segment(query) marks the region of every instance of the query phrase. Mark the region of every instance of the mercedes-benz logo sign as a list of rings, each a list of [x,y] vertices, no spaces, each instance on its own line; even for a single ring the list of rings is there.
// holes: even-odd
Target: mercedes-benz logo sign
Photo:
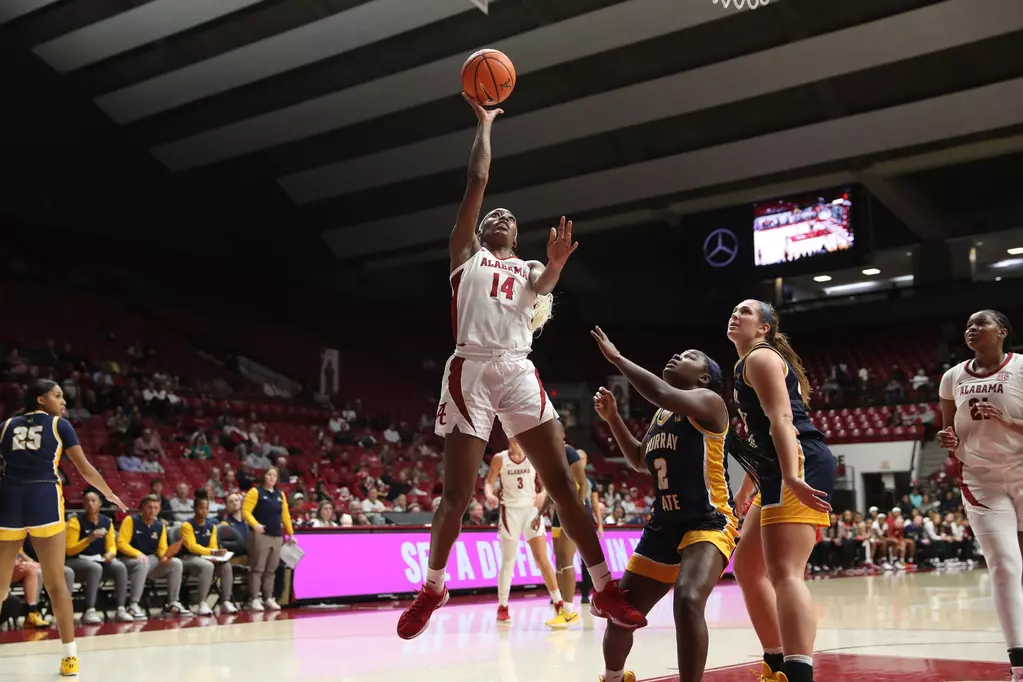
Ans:
[[[731,230],[724,228],[720,228],[710,233],[706,238],[703,245],[703,252],[705,260],[711,267],[721,268],[730,265],[738,254],[739,246],[737,238]]]

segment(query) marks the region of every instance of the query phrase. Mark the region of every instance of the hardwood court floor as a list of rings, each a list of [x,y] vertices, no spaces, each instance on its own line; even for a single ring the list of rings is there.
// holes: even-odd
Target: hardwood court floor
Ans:
[[[495,623],[496,604],[487,598],[456,599],[436,614],[430,628],[416,640],[404,642],[394,634],[401,604],[389,603],[346,608],[287,610],[274,614],[243,614],[233,617],[177,619],[156,617],[147,623],[111,624],[80,629],[79,645],[83,682],[201,682],[226,680],[284,680],[360,682],[405,681],[424,682],[595,682],[602,671],[601,640],[605,623],[584,615],[582,624],[571,630],[551,632],[543,624],[552,615],[544,594],[513,597],[511,626]],[[986,570],[940,573],[900,574],[813,581],[811,585],[818,611],[819,629],[815,658],[819,682],[873,681],[885,682],[1009,680],[1006,656],[993,609]],[[735,583],[725,582],[714,591],[707,609],[712,641],[705,680],[712,682],[752,682],[760,651]],[[55,680],[60,648],[54,633],[0,632],[0,680]],[[673,620],[669,597],[653,610],[648,627],[638,632],[630,666],[641,680],[672,680],[676,668]]]

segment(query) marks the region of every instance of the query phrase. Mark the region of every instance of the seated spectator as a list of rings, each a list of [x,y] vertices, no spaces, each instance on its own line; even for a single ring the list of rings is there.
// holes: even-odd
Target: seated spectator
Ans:
[[[223,487],[226,493],[238,492],[240,488],[239,482],[234,471],[230,466],[226,466],[224,472],[224,482]]]
[[[197,505],[200,496],[208,502],[208,509],[207,513],[212,517],[218,517],[225,508],[225,506],[216,500],[217,496],[215,490],[211,484],[207,483],[205,487],[196,491],[195,501]]]
[[[113,415],[107,421],[107,429],[114,435],[122,437],[126,434],[130,425],[130,420],[121,406],[117,406]]]
[[[476,526],[486,525],[483,515],[484,513],[483,506],[477,501],[472,501],[468,508],[467,517],[463,525]]]
[[[893,405],[901,403],[904,399],[904,394],[902,384],[893,378],[886,386],[884,390],[884,399],[886,404]]]
[[[146,456],[146,460],[142,462],[141,469],[142,473],[164,474],[165,472],[164,468],[158,460],[158,456],[154,452],[150,451]]]
[[[222,497],[226,494],[221,479],[221,470],[215,466],[210,469],[210,476],[205,485],[205,486],[208,491],[211,486],[216,497]]]
[[[940,504],[940,511],[946,515],[946,521],[949,515],[961,510],[961,501],[952,490],[948,490],[945,494],[943,499]]]
[[[408,507],[407,497],[403,494],[399,494],[394,500],[393,505],[393,511],[398,512],[406,512]]]
[[[250,452],[244,459],[245,464],[251,468],[257,470],[267,470],[274,464],[266,457],[255,452]]]
[[[150,495],[155,496],[160,502],[160,508],[159,517],[164,520],[170,522],[174,522],[173,510],[168,499],[162,495],[163,487],[163,480],[155,478],[150,481]]]
[[[314,528],[337,527],[338,523],[334,521],[334,516],[335,510],[333,504],[328,500],[319,502],[315,518],[311,521],[309,525]]]
[[[914,486],[909,496],[911,507],[910,511],[905,513],[912,515],[912,511],[921,507],[923,501],[923,497],[918,487]]]
[[[383,522],[383,518],[379,516],[386,510],[383,502],[379,499],[379,495],[375,487],[370,487],[367,492],[367,497],[362,502],[362,509],[375,525]]]
[[[352,525],[358,527],[365,526],[369,526],[373,525],[365,513],[358,509],[353,513],[352,517],[353,523]]]
[[[41,614],[38,603],[42,581],[41,566],[24,553],[24,547],[18,553],[15,560],[14,569],[11,579],[11,585],[22,583],[26,606],[26,611],[23,625],[24,629],[37,628],[49,628],[52,624]]]
[[[134,441],[134,454],[139,457],[147,457],[150,453],[154,453],[157,457],[163,459],[165,455],[159,435],[151,429],[147,428],[143,430],[141,436]]]
[[[125,454],[118,457],[118,467],[120,471],[140,473],[143,469],[143,461],[133,452],[129,449]]]
[[[223,428],[223,437],[225,441],[224,446],[229,447],[249,442],[249,433],[245,427],[245,421],[241,419],[236,420],[228,419]]]
[[[925,393],[929,387],[931,382],[924,369],[923,368],[919,368],[911,380],[911,385],[914,392],[918,393]]]
[[[333,435],[335,435],[342,430],[342,418],[340,414],[335,411],[331,416],[327,426],[329,431]]]
[[[262,443],[261,452],[262,455],[269,458],[275,456],[285,457],[290,455],[289,450],[281,444],[280,436],[274,436],[271,441]]]
[[[208,443],[205,433],[198,432],[192,436],[192,444],[186,452],[185,457],[190,459],[203,460],[208,460],[212,459],[212,451]]]
[[[285,457],[279,457],[276,462],[276,466],[280,472],[281,478],[283,480],[288,480],[295,474],[287,469],[287,461]]]
[[[230,530],[230,539],[223,535],[220,543],[223,547],[234,553],[235,557],[246,556],[250,529],[248,524],[243,517],[242,508],[242,495],[236,491],[227,495],[225,502],[225,513],[220,525]]]
[[[351,514],[345,510],[350,508],[349,502],[339,502],[337,507],[339,511],[338,518],[338,522],[341,527],[352,527],[354,522]]]
[[[228,561],[214,562],[204,557],[223,557],[229,551],[218,546],[216,525],[213,519],[208,518],[209,500],[203,498],[196,500],[194,517],[181,525],[182,551],[181,561],[185,572],[196,577],[198,582],[198,600],[196,612],[200,617],[214,615],[207,602],[215,574],[221,581],[220,610],[221,614],[237,614],[237,609],[231,600],[233,587],[233,574],[231,565]]]
[[[401,436],[395,424],[391,423],[383,433],[384,438],[387,443],[394,445],[401,442]]]
[[[174,520],[179,523],[189,519],[194,515],[194,500],[188,497],[189,487],[187,483],[181,482],[176,487],[176,495],[170,501],[170,506],[174,516]]]
[[[179,601],[183,568],[182,563],[168,547],[166,526],[157,516],[161,503],[155,496],[147,495],[140,504],[140,513],[124,517],[118,532],[117,550],[131,573],[145,576],[146,580],[167,578],[167,603],[163,612],[175,615],[192,615]],[[149,616],[139,606],[145,582],[140,580],[131,584],[131,601],[128,611],[135,619],[145,619]]]
[[[66,565],[72,569],[76,580],[84,586],[86,609],[81,619],[82,625],[102,625],[103,619],[95,609],[100,583],[105,579],[114,580],[116,611],[115,620],[122,622],[133,622],[135,618],[126,611],[129,577],[126,565],[117,558],[116,537],[111,518],[100,513],[100,495],[94,492],[84,494],[85,511],[77,514],[70,519],[66,528]],[[145,575],[140,575],[141,567],[136,562],[130,580],[144,583]]]

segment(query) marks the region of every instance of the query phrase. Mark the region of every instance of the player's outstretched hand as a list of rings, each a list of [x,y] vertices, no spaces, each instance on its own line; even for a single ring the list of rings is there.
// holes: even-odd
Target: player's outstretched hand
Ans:
[[[116,506],[123,512],[127,512],[128,508],[126,504],[116,495],[113,494],[107,499]]]
[[[598,347],[607,360],[612,363],[616,363],[621,358],[621,354],[598,325],[591,332],[591,336],[596,340]]]
[[[481,104],[466,93],[462,92],[463,98],[469,103],[480,122],[492,123],[497,116],[504,113],[503,109],[498,108],[488,109],[484,108]]]
[[[950,426],[938,432],[937,437],[937,441],[941,447],[947,450],[958,450],[959,442],[958,438],[953,429],[954,428]]]
[[[594,407],[596,412],[603,420],[608,421],[618,410],[616,400],[612,392],[604,387],[600,387],[594,397]]]
[[[552,227],[547,245],[547,255],[550,266],[561,267],[566,263],[568,258],[579,246],[578,242],[572,242],[572,232],[573,222],[562,216],[558,227]]]
[[[815,511],[830,513],[832,507],[824,498],[827,493],[814,489],[802,479],[796,478],[791,480],[785,480],[785,487],[793,493],[801,503]]]

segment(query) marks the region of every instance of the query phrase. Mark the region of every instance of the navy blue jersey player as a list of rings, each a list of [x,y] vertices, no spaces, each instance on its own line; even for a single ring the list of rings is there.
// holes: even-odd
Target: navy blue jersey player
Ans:
[[[59,671],[64,677],[77,677],[79,668],[74,637],[73,607],[64,577],[65,533],[63,498],[58,471],[61,456],[66,455],[90,484],[123,510],[127,509],[86,458],[71,424],[62,417],[66,403],[60,386],[50,380],[36,380],[26,392],[25,413],[0,423],[0,461],[2,468],[0,479],[0,603],[7,597],[16,557],[26,537],[30,536],[43,571],[44,584],[51,600],[64,650]]]
[[[624,358],[599,327],[592,332],[600,350],[642,396],[659,408],[642,442],[634,437],[619,414],[613,393],[602,387],[593,399],[596,412],[607,422],[623,454],[634,469],[649,472],[655,483],[655,501],[652,514],[621,581],[631,603],[644,615],[670,591],[674,590],[679,682],[697,682],[703,678],[708,649],[708,633],[704,612],[707,599],[729,561],[738,537],[737,520],[728,481],[725,446],[729,423],[728,412],[721,394],[724,376],[718,364],[697,349],[673,355],[659,377]],[[629,682],[636,677],[623,669],[633,641],[632,633],[609,623],[604,636],[605,682]]]
[[[754,479],[759,490],[744,521],[743,538],[735,554],[734,569],[752,622],[764,649],[761,678],[778,682],[812,682],[816,621],[810,592],[803,579],[804,569],[816,542],[818,528],[830,526],[828,499],[833,492],[836,464],[822,434],[811,423],[807,410],[810,388],[802,363],[784,334],[779,331],[779,316],[770,304],[750,298],[733,308],[726,333],[740,355],[735,367],[735,400],[752,442],[748,443],[756,457],[738,458],[750,474],[740,490],[750,492]],[[747,495],[740,493],[741,504]]]

